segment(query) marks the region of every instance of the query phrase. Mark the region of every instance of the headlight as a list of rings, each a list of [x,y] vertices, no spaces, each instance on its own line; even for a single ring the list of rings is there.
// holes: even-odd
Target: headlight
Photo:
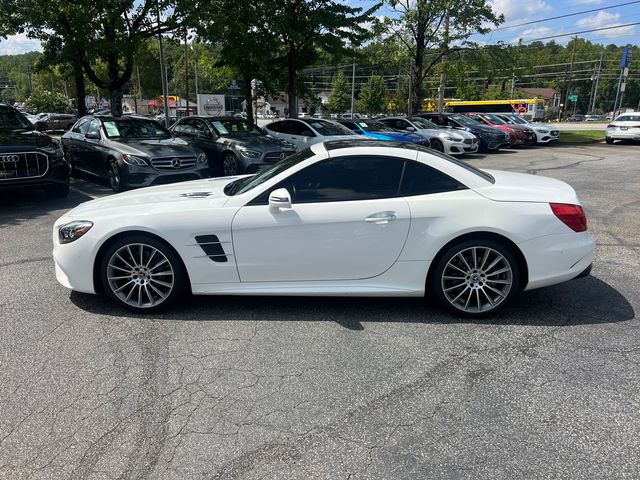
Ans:
[[[127,164],[132,165],[142,166],[146,166],[148,165],[146,161],[142,157],[134,156],[136,155],[123,154],[122,157],[123,161]]]
[[[537,131],[542,134],[547,134],[550,132],[547,130],[538,129]]]
[[[72,242],[76,240],[82,236],[90,230],[93,225],[93,223],[89,221],[76,221],[60,226],[58,232],[60,244],[67,244]]]
[[[462,142],[463,140],[462,138],[453,136],[445,136],[445,139],[449,141],[456,142]]]
[[[207,163],[208,159],[207,155],[203,152],[202,152],[197,155],[197,162],[198,164],[202,164]]]
[[[240,151],[243,156],[249,158],[256,159],[261,157],[261,152],[253,151],[246,149],[241,149]]]

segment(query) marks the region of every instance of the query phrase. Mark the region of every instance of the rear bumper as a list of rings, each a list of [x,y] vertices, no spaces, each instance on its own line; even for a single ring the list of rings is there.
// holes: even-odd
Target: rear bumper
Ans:
[[[624,131],[617,129],[606,129],[606,137],[616,140],[636,140],[636,141],[640,140],[640,130],[636,129]]]
[[[525,257],[529,272],[529,278],[525,290],[530,290],[560,283],[588,274],[593,261],[593,252],[595,248],[595,241],[588,232],[576,233],[544,236],[524,242],[518,245]]]

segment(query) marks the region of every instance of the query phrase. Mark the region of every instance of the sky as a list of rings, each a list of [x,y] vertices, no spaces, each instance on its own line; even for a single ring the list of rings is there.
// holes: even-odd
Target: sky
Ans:
[[[640,22],[640,1],[624,6],[543,22],[538,21],[546,18],[599,8],[608,7],[630,2],[630,0],[488,0],[495,12],[503,14],[506,20],[499,28],[486,35],[473,37],[473,40],[487,44],[501,41],[505,43],[514,43],[521,39],[526,43],[539,38],[625,24]],[[636,45],[640,44],[640,25],[626,27],[581,34],[579,36],[597,43],[622,45],[631,44]],[[18,35],[0,40],[0,55],[17,54],[40,49],[39,41],[28,39],[25,35]],[[341,0],[345,3],[355,6],[369,7],[377,2],[373,0]],[[385,5],[375,15],[397,17],[389,6]],[[559,43],[565,43],[571,38],[567,36],[554,39]],[[504,28],[527,22],[537,22],[530,25],[511,28]]]

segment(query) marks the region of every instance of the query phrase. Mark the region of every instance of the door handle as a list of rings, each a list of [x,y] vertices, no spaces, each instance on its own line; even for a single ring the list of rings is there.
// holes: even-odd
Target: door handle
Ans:
[[[389,222],[394,221],[397,217],[396,213],[392,211],[383,211],[385,212],[380,212],[370,215],[363,220],[368,223],[372,223],[380,225],[388,224]]]

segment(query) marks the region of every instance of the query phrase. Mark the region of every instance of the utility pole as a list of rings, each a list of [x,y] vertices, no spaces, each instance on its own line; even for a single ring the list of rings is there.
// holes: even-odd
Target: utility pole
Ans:
[[[564,102],[560,103],[564,105],[564,110],[568,110],[568,98],[570,94],[571,83],[571,79],[573,70],[575,55],[575,51],[577,40],[577,36],[573,36],[573,43],[572,52],[569,70],[568,75],[565,71],[564,86],[563,84],[564,94]],[[560,121],[562,118],[563,107],[560,107],[558,119]],[[566,83],[568,79],[568,84]]]
[[[515,86],[515,72],[512,72],[511,88],[510,99],[512,99],[514,98]]]
[[[163,94],[164,118],[165,122],[164,122],[167,129],[170,125],[169,115],[168,100],[168,85],[165,61],[164,60],[164,52],[163,47],[162,36],[160,30],[160,13],[159,4],[157,0],[156,1],[156,6],[157,24],[158,32],[159,50],[161,73],[161,78]]]
[[[351,104],[350,117],[353,119],[355,95],[355,63],[353,63],[352,66],[352,79],[351,100]]]
[[[185,32],[185,80],[186,86],[185,90],[186,102],[186,116],[190,116],[189,107],[189,78],[188,73],[189,75],[188,56],[188,37]]]
[[[443,55],[441,65],[442,70],[440,76],[440,81],[438,101],[438,113],[442,113],[444,110],[445,86],[446,80],[445,63],[446,65],[446,51],[448,50],[449,32],[449,6],[448,1],[445,7],[444,18],[444,28],[443,47],[445,51],[445,55]]]
[[[197,101],[198,111],[195,113],[199,114],[199,103],[198,94],[199,96],[198,81],[197,63],[197,59],[194,65],[194,73],[195,89],[196,103]]]

